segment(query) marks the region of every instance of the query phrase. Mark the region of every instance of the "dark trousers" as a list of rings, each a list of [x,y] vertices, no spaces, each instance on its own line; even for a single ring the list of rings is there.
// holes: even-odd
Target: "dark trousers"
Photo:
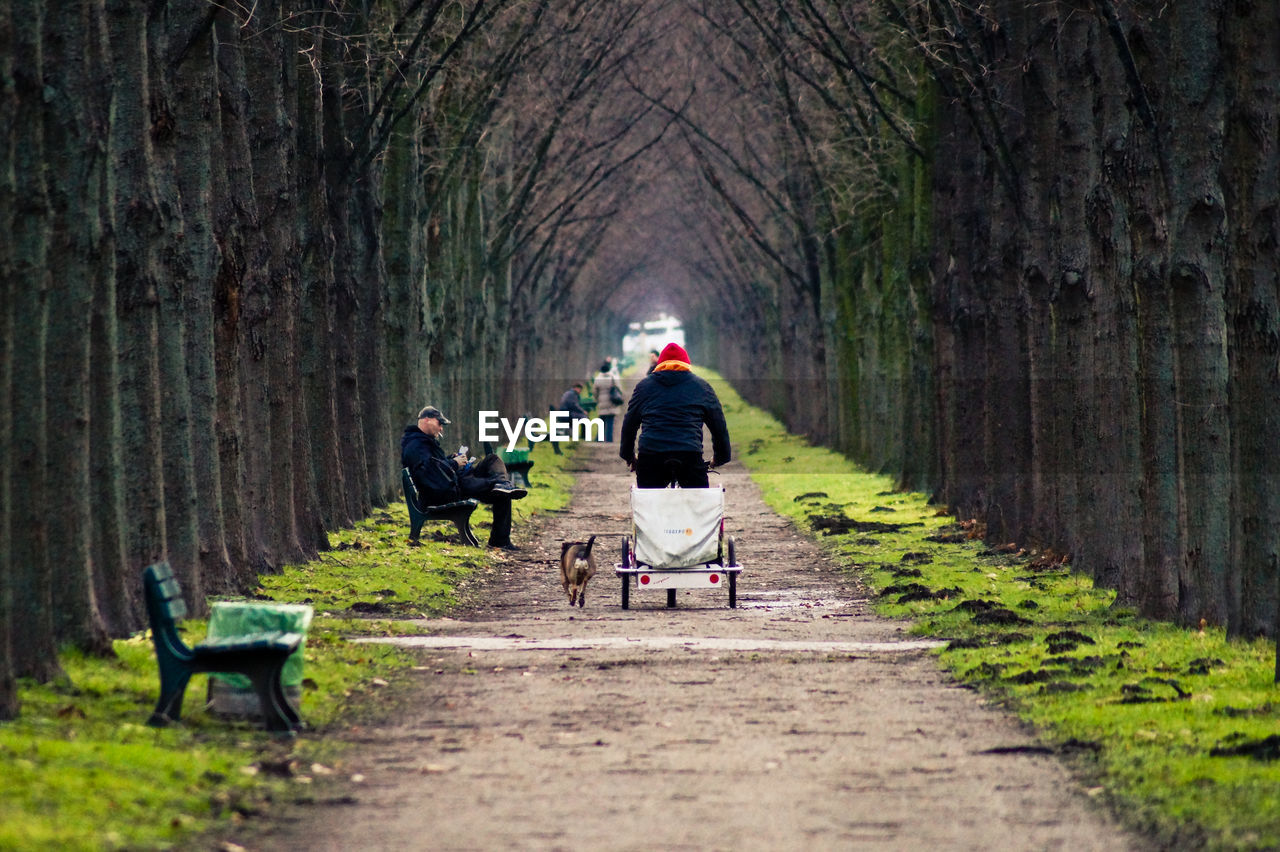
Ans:
[[[603,422],[604,426],[604,442],[609,443],[613,442],[614,421],[616,415],[611,413],[598,415]]]
[[[473,469],[459,476],[459,488],[464,497],[477,499],[491,507],[493,518],[488,544],[493,547],[511,544],[512,509],[510,495],[493,491],[494,485],[503,482],[509,482],[507,469],[501,458],[494,454],[489,454],[479,461]]]
[[[670,452],[666,453],[645,453],[638,456],[635,463],[636,485],[641,488],[663,488],[675,482],[682,488],[705,488],[709,487],[708,465],[699,452]]]

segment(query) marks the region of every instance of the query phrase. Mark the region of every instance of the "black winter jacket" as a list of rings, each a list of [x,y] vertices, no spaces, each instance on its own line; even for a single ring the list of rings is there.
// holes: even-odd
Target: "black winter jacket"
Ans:
[[[444,451],[437,440],[425,434],[413,423],[404,429],[401,440],[402,466],[408,468],[424,505],[439,505],[461,499],[457,466]]]
[[[581,404],[581,398],[577,391],[570,387],[563,395],[559,403],[559,410],[568,412],[571,416],[571,420],[582,419],[587,419],[589,416]]]
[[[644,424],[639,439],[639,453],[702,452],[703,423],[709,427],[713,443],[713,466],[726,464],[731,459],[731,446],[723,410],[714,389],[704,380],[691,372],[680,370],[654,371],[638,383],[630,398],[622,424],[620,456],[629,463],[634,462],[636,434]]]

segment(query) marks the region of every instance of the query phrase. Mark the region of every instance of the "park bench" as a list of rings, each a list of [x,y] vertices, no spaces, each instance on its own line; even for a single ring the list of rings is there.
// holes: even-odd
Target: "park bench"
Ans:
[[[470,516],[479,504],[476,499],[467,499],[434,506],[422,506],[419,495],[408,468],[402,468],[402,484],[411,524],[410,541],[417,543],[424,521],[446,521],[453,522],[464,544],[479,547],[480,543],[472,531],[470,525]]]
[[[527,448],[517,448],[511,451],[504,451],[501,455],[513,483],[519,485],[527,489],[532,487],[527,473],[535,463],[531,458],[532,447]]]
[[[495,449],[491,444],[486,443],[482,445],[486,454],[495,453],[502,459],[511,480],[512,484],[521,486],[527,489],[532,487],[529,480],[528,473],[534,464],[531,455],[533,445],[513,449],[509,451],[502,448]]]
[[[240,674],[248,678],[257,694],[266,728],[278,732],[289,732],[301,727],[300,716],[286,696],[281,678],[285,663],[304,639],[300,633],[266,632],[207,640],[188,648],[178,633],[177,623],[188,614],[178,582],[168,562],[159,562],[144,569],[144,593],[160,675],[160,697],[147,724],[158,727],[180,720],[183,698],[191,675],[203,673]]]

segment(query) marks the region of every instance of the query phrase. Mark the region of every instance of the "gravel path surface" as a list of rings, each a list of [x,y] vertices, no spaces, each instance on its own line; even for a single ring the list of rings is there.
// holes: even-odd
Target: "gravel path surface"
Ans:
[[[738,609],[728,609],[725,591],[682,591],[673,610],[662,592],[633,594],[631,610],[622,610],[612,567],[629,524],[628,477],[612,446],[595,445],[576,456],[581,466],[573,504],[535,529],[516,530],[525,549],[479,580],[471,605],[451,618],[422,621],[421,681],[392,724],[363,727],[348,735],[362,746],[343,769],[363,780],[290,811],[247,846],[260,849],[607,850],[944,849],[1141,849],[1144,842],[1119,828],[1021,724],[950,680],[904,626],[872,616],[863,591],[763,502],[745,472],[735,464],[725,468],[727,533],[737,536],[741,574]],[[600,535],[602,571],[589,587],[585,609],[569,608],[558,579],[559,542]]]

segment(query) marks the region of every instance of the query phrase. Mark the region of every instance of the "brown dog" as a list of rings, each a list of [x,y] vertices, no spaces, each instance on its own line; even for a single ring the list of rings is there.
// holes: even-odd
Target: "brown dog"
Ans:
[[[564,587],[571,607],[576,603],[581,608],[585,601],[585,588],[588,580],[596,574],[597,566],[592,550],[596,536],[592,535],[587,542],[562,542],[561,573]]]

